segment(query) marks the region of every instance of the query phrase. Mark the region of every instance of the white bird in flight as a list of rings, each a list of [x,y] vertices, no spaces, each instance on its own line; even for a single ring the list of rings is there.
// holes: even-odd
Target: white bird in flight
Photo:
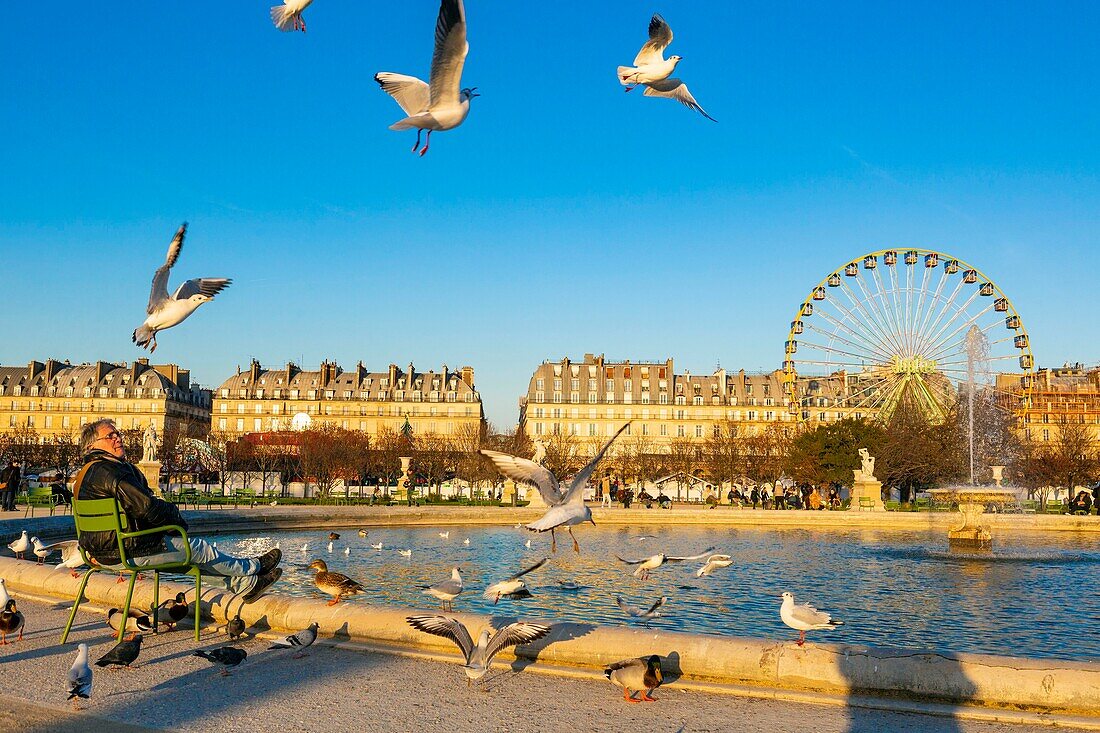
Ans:
[[[651,606],[645,609],[633,606],[625,602],[621,597],[617,596],[616,599],[617,604],[622,611],[633,618],[640,618],[645,619],[647,623],[651,619],[659,617],[662,615],[658,610],[668,601],[667,597],[662,597]]]
[[[733,562],[730,555],[722,554],[714,554],[709,557],[704,565],[699,568],[695,573],[696,577],[701,577],[709,575],[716,569],[729,567]]]
[[[468,680],[468,686],[473,682],[485,676],[495,655],[505,648],[538,640],[550,632],[551,627],[542,624],[523,622],[510,623],[490,635],[490,629],[483,629],[475,645],[466,627],[456,619],[441,615],[408,616],[405,621],[418,630],[452,640],[459,647],[465,659],[464,670]]]
[[[478,96],[475,88],[459,88],[464,63],[468,50],[466,35],[466,19],[462,0],[442,0],[436,24],[434,50],[428,84],[415,77],[389,72],[379,72],[373,78],[385,92],[395,99],[407,116],[390,126],[391,130],[418,129],[417,141],[411,151],[417,152],[422,132],[429,131],[423,147],[418,153],[422,156],[428,151],[431,132],[450,130],[460,125],[469,113],[471,99]]]
[[[675,562],[697,560],[701,559],[705,557],[715,549],[711,547],[701,553],[690,556],[669,556],[661,553],[637,560],[628,560],[616,555],[617,559],[624,563],[638,566],[632,573],[634,576],[644,580],[648,579],[650,571],[659,567],[668,562]]]
[[[800,634],[797,645],[802,646],[805,642],[805,632],[809,630],[832,629],[844,623],[833,619],[829,613],[820,611],[808,604],[796,604],[793,595],[789,592],[783,592],[781,596],[783,600],[780,610],[780,617],[784,624],[793,629],[798,630]]]
[[[538,490],[543,499],[550,508],[540,519],[526,525],[527,530],[538,532],[550,531],[552,536],[552,552],[556,552],[556,542],[555,529],[565,526],[572,539],[575,552],[579,553],[579,546],[572,532],[572,526],[586,522],[595,524],[590,510],[584,503],[584,489],[596,466],[614,442],[630,426],[628,421],[604,445],[592,460],[575,475],[567,490],[563,494],[557,478],[544,467],[530,460],[490,450],[480,450],[482,454],[488,457],[502,474],[514,481],[533,484]]]
[[[506,579],[492,584],[483,593],[483,597],[492,600],[495,606],[501,598],[506,596],[518,598],[530,597],[531,594],[521,577],[540,568],[547,563],[549,558],[543,558],[534,565],[514,574]]]
[[[649,40],[644,44],[634,60],[634,66],[618,66],[617,72],[620,82],[626,87],[625,91],[629,92],[639,85],[647,86],[643,96],[671,98],[700,113],[708,119],[715,121],[697,102],[681,79],[670,77],[682,57],[673,54],[666,60],[663,55],[665,49],[673,41],[673,34],[669,25],[659,14],[653,14],[649,26]]]
[[[134,343],[153,352],[157,345],[156,336],[158,332],[179,324],[191,315],[198,307],[212,299],[233,281],[226,278],[193,278],[182,283],[170,297],[167,288],[170,271],[178,259],[187,229],[186,221],[180,227],[170,243],[165,263],[154,274],[147,310],[147,319],[133,332],[132,339]]]
[[[313,0],[285,0],[284,4],[271,7],[270,12],[273,23],[278,30],[285,32],[299,30],[305,33],[306,25],[302,15],[303,11],[311,4]]]

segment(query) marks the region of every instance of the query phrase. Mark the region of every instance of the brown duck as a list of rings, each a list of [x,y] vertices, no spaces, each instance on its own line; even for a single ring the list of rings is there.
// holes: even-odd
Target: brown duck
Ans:
[[[318,589],[327,594],[334,596],[333,600],[329,601],[327,605],[334,605],[342,600],[343,596],[349,596],[357,594],[365,590],[361,584],[340,573],[328,571],[327,565],[323,560],[317,559],[310,564],[309,568],[316,571],[314,582]]]
[[[17,610],[16,601],[9,598],[2,612],[0,612],[0,645],[7,645],[13,642],[7,641],[6,636],[18,631],[18,640],[23,640],[23,630],[25,622],[25,618],[23,614]]]
[[[605,677],[614,684],[618,685],[623,688],[624,699],[629,702],[652,701],[657,699],[648,694],[662,684],[661,660],[657,654],[647,657],[634,658],[620,661],[609,665],[604,671]],[[641,698],[634,698],[635,692],[642,692]]]

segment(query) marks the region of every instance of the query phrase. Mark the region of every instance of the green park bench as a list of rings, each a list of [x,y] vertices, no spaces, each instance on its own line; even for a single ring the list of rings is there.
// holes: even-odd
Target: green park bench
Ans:
[[[21,499],[25,504],[25,517],[34,517],[34,512],[37,507],[48,508],[51,517],[53,516],[58,507],[62,507],[62,511],[68,510],[71,511],[69,504],[63,502],[59,504],[58,499],[53,493],[49,486],[41,486],[34,488],[29,488],[21,495]]]

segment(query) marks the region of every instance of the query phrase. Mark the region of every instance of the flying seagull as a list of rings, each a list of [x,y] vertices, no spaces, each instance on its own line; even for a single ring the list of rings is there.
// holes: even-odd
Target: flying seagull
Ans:
[[[584,488],[599,462],[614,442],[630,426],[628,421],[605,444],[591,461],[576,474],[568,488],[563,495],[557,478],[544,467],[527,459],[489,450],[479,451],[491,460],[500,472],[514,481],[529,483],[535,486],[550,509],[540,519],[526,525],[527,530],[538,532],[550,531],[552,535],[552,552],[556,552],[556,529],[564,526],[572,538],[575,552],[579,553],[579,546],[572,532],[572,526],[586,522],[595,524],[590,510],[584,503]]]
[[[715,121],[697,102],[681,79],[670,77],[682,57],[675,55],[671,56],[666,60],[663,55],[665,49],[673,41],[673,34],[667,22],[658,14],[653,14],[649,24],[649,40],[644,44],[634,60],[634,66],[618,66],[617,72],[620,82],[626,87],[625,91],[629,92],[639,85],[647,86],[643,96],[671,98],[698,112],[708,119]]]
[[[77,699],[89,699],[92,691],[93,673],[88,661],[88,648],[86,643],[80,643],[78,647],[77,657],[68,673],[69,700],[73,701],[74,709],[77,705]]]
[[[147,310],[147,319],[133,332],[132,341],[140,347],[155,351],[157,345],[156,333],[179,324],[191,315],[198,307],[212,299],[233,281],[226,278],[193,278],[182,283],[170,297],[167,290],[169,274],[180,254],[188,224],[184,222],[177,231],[170,244],[165,262],[154,274]]]
[[[783,592],[781,596],[783,600],[780,610],[780,617],[784,624],[793,629],[798,630],[800,634],[797,646],[803,646],[805,642],[805,632],[809,630],[832,629],[844,623],[833,619],[829,613],[820,611],[808,604],[796,604],[793,595],[789,592]]]
[[[641,618],[646,620],[647,624],[649,620],[660,617],[662,615],[658,610],[668,601],[667,597],[662,597],[651,606],[645,609],[633,606],[625,602],[621,597],[617,596],[616,599],[617,604],[622,611],[633,618]]]
[[[486,675],[495,655],[505,648],[538,640],[550,632],[551,627],[542,624],[523,622],[517,622],[506,625],[491,635],[489,629],[482,630],[475,646],[466,627],[456,619],[441,615],[408,616],[405,621],[418,630],[452,640],[459,647],[465,658],[464,670],[468,680],[468,686]]]
[[[521,598],[530,597],[531,594],[521,577],[540,568],[547,563],[549,558],[543,558],[535,564],[503,580],[489,586],[483,593],[484,598],[493,600],[495,606],[501,597],[512,597]]]
[[[459,568],[456,567],[452,569],[452,573],[450,578],[430,586],[422,586],[422,593],[431,595],[441,601],[443,610],[453,610],[453,601],[463,590],[463,583]]]
[[[285,0],[285,4],[275,6],[270,9],[271,18],[276,28],[281,31],[286,32],[298,30],[306,32],[306,25],[302,15],[303,11],[311,4],[313,0]]]
[[[733,562],[730,555],[722,554],[714,554],[709,557],[704,565],[699,568],[695,573],[696,577],[701,577],[709,575],[716,569],[729,567]]]
[[[708,556],[715,548],[711,547],[701,553],[690,556],[669,556],[661,553],[637,560],[628,560],[616,555],[616,558],[621,562],[638,566],[633,572],[634,576],[644,580],[648,580],[650,571],[659,567],[668,562],[674,562],[698,560]]]
[[[307,628],[286,637],[280,640],[275,641],[269,650],[279,649],[294,648],[303,649],[312,645],[317,638],[319,626],[318,622],[313,622]],[[291,658],[300,658],[308,655],[306,653],[299,651]]]
[[[407,116],[390,126],[391,130],[418,129],[418,138],[411,152],[417,152],[422,131],[428,131],[423,148],[418,151],[421,157],[428,151],[431,132],[450,130],[460,125],[469,113],[471,99],[478,96],[475,88],[459,88],[464,62],[469,48],[466,38],[466,19],[462,0],[442,0],[436,24],[434,50],[428,84],[416,77],[388,72],[379,72],[373,78],[386,93],[393,97]]]

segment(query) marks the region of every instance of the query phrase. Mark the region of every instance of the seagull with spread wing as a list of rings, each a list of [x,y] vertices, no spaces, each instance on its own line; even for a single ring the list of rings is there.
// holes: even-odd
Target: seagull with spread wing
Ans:
[[[633,572],[634,576],[644,580],[648,580],[650,571],[655,569],[661,566],[667,562],[677,562],[698,560],[708,556],[715,548],[711,547],[701,553],[690,556],[670,556],[660,553],[644,558],[636,560],[628,560],[616,555],[617,559],[624,563],[638,566]]]
[[[187,228],[186,221],[180,227],[170,243],[165,263],[154,274],[149,302],[147,308],[147,319],[133,332],[132,339],[134,343],[153,352],[157,347],[156,333],[179,324],[191,315],[198,307],[212,299],[233,281],[226,278],[193,278],[182,283],[172,295],[168,295],[168,281],[171,269],[179,258]]]
[[[493,600],[495,606],[501,597],[518,598],[526,598],[532,595],[521,577],[540,568],[548,562],[549,558],[543,558],[535,564],[515,574],[504,580],[491,584],[483,593],[484,598]]]
[[[584,488],[599,462],[614,442],[629,426],[629,421],[612,436],[591,461],[576,474],[567,490],[563,495],[557,478],[546,468],[527,459],[489,450],[479,451],[491,460],[500,472],[514,481],[532,484],[537,488],[543,499],[550,508],[540,519],[525,525],[528,530],[539,532],[550,531],[552,536],[552,552],[556,552],[556,529],[564,526],[572,538],[575,552],[579,553],[579,546],[572,532],[572,526],[590,521],[595,526],[590,509],[584,503]]]
[[[619,607],[624,613],[633,618],[643,618],[648,626],[649,620],[662,616],[659,610],[667,601],[667,597],[662,597],[655,602],[652,606],[643,609],[629,604],[623,600],[620,596],[616,596],[616,602]]]
[[[483,629],[475,645],[466,627],[455,618],[441,615],[408,616],[405,621],[418,630],[452,640],[459,647],[465,658],[464,670],[468,680],[468,686],[486,675],[495,655],[505,648],[538,640],[550,632],[551,627],[543,624],[523,622],[517,622],[506,625],[491,635],[489,629]]]
[[[616,71],[620,82],[626,87],[625,91],[629,92],[639,85],[647,86],[643,96],[671,98],[698,112],[708,119],[715,121],[697,102],[681,79],[670,76],[683,57],[676,55],[664,59],[664,51],[672,42],[673,34],[669,25],[659,14],[653,14],[649,26],[649,40],[644,44],[634,60],[634,66],[619,66]]]
[[[428,151],[431,132],[450,130],[460,125],[469,113],[471,99],[478,96],[475,88],[460,88],[461,75],[468,50],[466,35],[466,18],[462,0],[442,0],[436,24],[434,50],[428,84],[413,76],[381,71],[373,77],[385,92],[395,99],[407,116],[390,126],[391,130],[418,129],[418,138],[411,152],[417,152],[423,130],[428,131],[423,148],[418,151],[421,157]]]

